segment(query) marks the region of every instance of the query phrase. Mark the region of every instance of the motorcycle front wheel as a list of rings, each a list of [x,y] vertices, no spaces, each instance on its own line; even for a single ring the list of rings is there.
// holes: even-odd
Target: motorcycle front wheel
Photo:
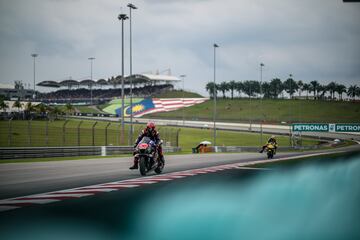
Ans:
[[[139,164],[139,170],[141,175],[144,176],[146,175],[147,171],[147,163],[146,158],[142,156],[140,159]]]

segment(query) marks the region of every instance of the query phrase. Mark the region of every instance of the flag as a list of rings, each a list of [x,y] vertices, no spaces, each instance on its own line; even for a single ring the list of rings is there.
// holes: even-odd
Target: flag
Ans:
[[[129,117],[131,114],[131,106],[132,108],[132,112],[134,117],[140,117],[150,113],[163,112],[173,111],[185,107],[187,107],[204,102],[209,98],[166,98],[162,99],[156,98],[152,99],[148,98],[125,108],[125,117]],[[116,109],[116,114],[121,115],[121,108]]]

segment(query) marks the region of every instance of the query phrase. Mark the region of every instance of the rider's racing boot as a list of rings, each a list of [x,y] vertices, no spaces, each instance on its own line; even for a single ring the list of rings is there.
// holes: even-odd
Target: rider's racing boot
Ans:
[[[129,169],[131,170],[138,169],[138,159],[136,158],[135,157],[134,162],[133,167],[132,165]]]

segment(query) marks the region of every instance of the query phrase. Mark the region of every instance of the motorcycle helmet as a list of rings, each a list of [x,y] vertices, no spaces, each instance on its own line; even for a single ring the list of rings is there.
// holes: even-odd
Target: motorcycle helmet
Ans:
[[[154,122],[148,122],[147,124],[147,128],[150,129],[155,129],[155,127],[156,127]]]

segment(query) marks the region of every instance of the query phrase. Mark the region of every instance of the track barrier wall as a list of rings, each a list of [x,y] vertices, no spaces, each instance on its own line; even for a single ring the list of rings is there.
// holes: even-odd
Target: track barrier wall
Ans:
[[[32,158],[55,157],[61,157],[84,156],[107,156],[123,154],[132,154],[133,150],[133,146],[76,146],[74,147],[31,147],[17,148],[19,147],[11,148],[0,148],[0,159],[15,159]],[[178,147],[168,147],[164,146],[162,150],[166,153],[173,152],[178,152],[182,149]]]

